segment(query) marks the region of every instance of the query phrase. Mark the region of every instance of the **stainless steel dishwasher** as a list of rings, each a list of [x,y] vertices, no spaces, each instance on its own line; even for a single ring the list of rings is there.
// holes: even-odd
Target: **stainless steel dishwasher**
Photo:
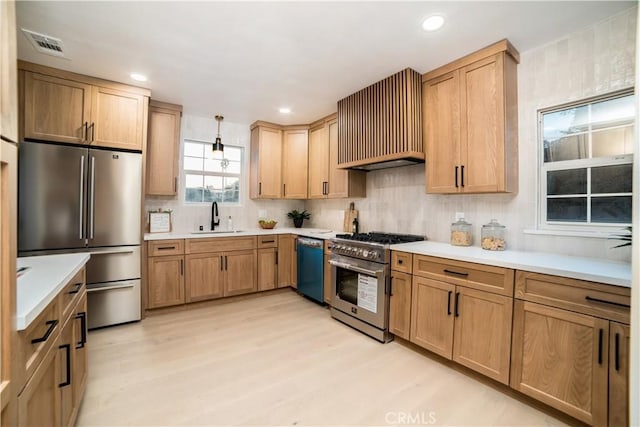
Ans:
[[[297,288],[300,293],[320,303],[324,303],[324,240],[302,237],[298,237],[297,242]]]

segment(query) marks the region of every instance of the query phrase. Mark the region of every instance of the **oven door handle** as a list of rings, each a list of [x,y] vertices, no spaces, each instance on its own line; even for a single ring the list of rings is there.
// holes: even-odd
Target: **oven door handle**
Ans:
[[[378,270],[371,270],[358,267],[351,264],[344,263],[337,261],[333,260],[329,260],[329,264],[333,266],[339,267],[358,272],[364,274],[372,276],[377,276],[384,273],[384,269]]]

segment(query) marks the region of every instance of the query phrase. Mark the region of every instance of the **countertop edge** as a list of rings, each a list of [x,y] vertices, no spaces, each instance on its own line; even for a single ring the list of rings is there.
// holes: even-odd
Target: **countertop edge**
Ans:
[[[328,239],[335,238],[335,234],[342,233],[327,229],[309,228],[275,228],[273,229],[250,229],[237,232],[198,233],[184,232],[156,233],[145,233],[143,239],[145,241],[180,239],[220,238],[224,238],[250,236],[271,235],[290,234],[327,240]]]
[[[29,326],[37,317],[58,295],[60,291],[73,277],[76,274],[84,267],[90,258],[90,253],[76,253],[80,258],[63,280],[58,283],[48,291],[47,295],[26,313],[22,314],[16,312],[16,327],[17,331],[22,331],[28,328]]]

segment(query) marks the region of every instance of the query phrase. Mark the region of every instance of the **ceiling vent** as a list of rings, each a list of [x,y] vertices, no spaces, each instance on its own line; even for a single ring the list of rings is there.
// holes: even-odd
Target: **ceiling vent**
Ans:
[[[23,28],[22,31],[37,51],[44,54],[59,57],[64,57],[64,47],[61,39],[34,32]]]

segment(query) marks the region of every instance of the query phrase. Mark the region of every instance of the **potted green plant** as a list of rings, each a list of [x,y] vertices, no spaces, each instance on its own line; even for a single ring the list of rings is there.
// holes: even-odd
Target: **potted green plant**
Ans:
[[[288,217],[293,219],[294,225],[297,228],[301,228],[303,223],[304,218],[305,219],[309,219],[310,218],[310,214],[305,210],[301,211],[295,210],[291,210],[287,215]]]

